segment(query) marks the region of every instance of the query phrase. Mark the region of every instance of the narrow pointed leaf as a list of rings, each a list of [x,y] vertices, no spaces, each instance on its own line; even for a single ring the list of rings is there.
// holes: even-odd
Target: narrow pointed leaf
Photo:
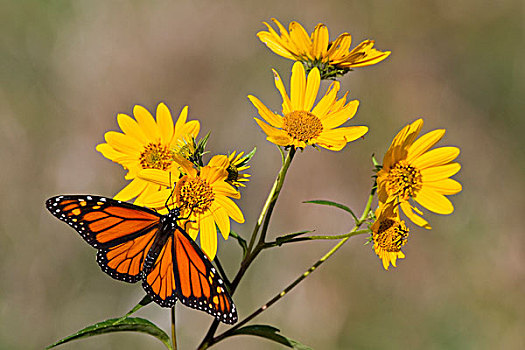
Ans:
[[[235,232],[234,231],[230,231],[230,236],[231,236],[237,240],[243,251],[243,257],[246,256],[247,250],[248,248],[246,240],[245,240]]]
[[[332,201],[324,200],[313,200],[309,201],[302,202],[304,203],[309,203],[323,205],[331,206],[336,207],[345,211],[351,214],[355,221],[359,221],[357,217],[350,208],[342,204],[337,203]]]
[[[307,231],[303,231],[290,234],[282,236],[276,238],[276,244],[279,246],[283,245],[282,244],[287,242],[296,237],[304,234],[314,232],[309,230]]]
[[[138,304],[133,308],[125,315],[123,317],[122,316],[120,320],[122,320],[128,317],[143,307],[149,304],[153,301],[151,297],[150,296],[146,294]]]
[[[113,318],[87,327],[46,347],[46,349],[50,349],[62,344],[67,343],[74,340],[81,339],[97,335],[106,334],[116,332],[121,332],[128,331],[146,333],[160,340],[168,349],[173,350],[169,336],[166,333],[151,322],[142,318]]]
[[[289,338],[279,334],[280,330],[272,326],[266,325],[252,325],[240,328],[231,333],[231,335],[250,335],[262,337],[276,342],[296,350],[313,350],[307,346]]]

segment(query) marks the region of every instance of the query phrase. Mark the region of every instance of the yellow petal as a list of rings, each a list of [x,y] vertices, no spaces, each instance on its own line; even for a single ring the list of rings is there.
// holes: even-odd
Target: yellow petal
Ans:
[[[213,190],[216,194],[231,197],[236,199],[240,198],[240,193],[232,186],[224,181],[216,181],[212,186]],[[243,179],[239,179],[238,181],[239,181]],[[247,175],[249,174],[245,174],[243,175]]]
[[[217,235],[215,223],[211,214],[210,213],[200,215],[199,221],[200,231],[200,238],[201,248],[211,261],[215,258],[217,250]]]
[[[462,185],[458,182],[452,179],[446,179],[442,180],[433,182],[425,183],[424,186],[434,191],[444,195],[451,195],[459,193],[462,189]]]
[[[137,197],[134,202],[135,205],[144,206],[145,206],[145,200],[151,195],[158,192],[161,188],[159,185],[151,183],[147,183],[146,187],[145,188]]]
[[[413,143],[410,147],[407,154],[407,161],[410,162],[418,157],[424,153],[433,146],[443,137],[445,133],[445,129],[439,129],[430,132],[422,136]]]
[[[304,102],[303,111],[310,111],[316,99],[320,84],[320,74],[317,66],[310,71],[308,75],[305,94],[304,98]]]
[[[230,162],[229,158],[227,156],[223,155],[216,155],[212,157],[212,159],[208,162],[208,166],[215,167],[223,168],[227,168],[229,166]]]
[[[292,110],[304,111],[304,101],[306,84],[306,80],[305,71],[303,66],[301,62],[295,62],[292,68],[291,85],[290,89]]]
[[[115,162],[120,162],[118,161],[124,158],[127,158],[127,155],[124,154],[113,149],[109,144],[105,143],[96,146],[96,150],[101,153],[105,157]]]
[[[239,223],[244,223],[244,217],[242,212],[234,202],[230,199],[224,196],[216,196],[215,199],[220,206],[225,209],[228,215],[229,216],[234,220]]]
[[[314,108],[313,107],[312,113],[320,119],[322,120],[331,108],[336,98],[336,96],[340,88],[340,84],[337,80],[330,85],[330,86],[325,94]]]
[[[118,193],[114,196],[114,199],[122,201],[127,201],[139,195],[143,192],[147,185],[147,182],[144,181],[139,179],[134,179]]]
[[[323,59],[328,47],[329,37],[328,30],[324,24],[319,23],[314,30],[312,36],[313,48],[312,53],[315,59]]]
[[[453,212],[454,208],[450,200],[443,195],[427,187],[423,187],[417,194],[414,198],[414,200],[427,209],[435,213],[447,215]]]
[[[171,140],[173,136],[174,128],[173,120],[170,112],[167,106],[163,103],[159,103],[157,107],[156,115],[158,127],[160,131],[161,137],[164,144],[170,144]]]
[[[152,193],[147,196],[143,201],[144,205],[147,207],[159,209],[159,208],[163,208],[166,206],[166,202],[171,195],[172,195],[173,189],[166,188]],[[172,204],[172,200],[170,198],[168,205]]]
[[[226,180],[228,175],[227,171],[223,168],[212,167],[210,166],[206,166],[202,168],[201,169],[200,177],[207,180],[210,184],[212,186],[215,182],[222,181]]]
[[[226,212],[226,210],[214,202],[211,208],[210,207],[215,222],[219,228],[220,231],[222,235],[225,240],[228,239],[230,231],[230,221],[229,217]]]
[[[283,118],[279,116],[276,115],[267,108],[257,97],[250,95],[249,94],[248,98],[257,109],[259,113],[260,116],[267,122],[271,125],[278,128],[282,128],[283,124]]]
[[[323,128],[328,129],[332,129],[337,127],[341,125],[353,117],[357,111],[359,104],[359,100],[354,100],[349,102],[345,107],[337,112],[332,114],[328,114],[324,119],[322,119]]]
[[[301,55],[306,55],[307,58],[313,59],[314,58],[307,54],[310,52],[312,45],[310,38],[305,29],[297,22],[294,21],[289,24],[289,33],[293,43],[296,45],[299,50]]]
[[[119,125],[123,132],[128,135],[135,138],[141,143],[145,145],[149,143],[148,139],[135,120],[129,116],[125,114],[118,114],[117,119]]]
[[[458,163],[451,163],[446,165],[431,167],[421,170],[422,179],[424,184],[431,182],[445,179],[450,177],[457,173],[461,169],[461,165]]]
[[[256,34],[262,42],[267,45],[268,48],[278,55],[290,59],[294,60],[295,58],[283,44],[281,40],[277,37],[271,33],[263,31],[261,31]]]
[[[105,139],[107,143],[115,150],[123,153],[136,155],[138,159],[140,153],[143,147],[135,138],[128,136],[124,134],[112,131],[110,131],[105,133]]]
[[[286,139],[290,140],[290,138],[285,131],[278,129],[275,128],[271,126],[256,118],[253,119],[255,119],[257,123],[269,137],[273,137],[281,139]]]
[[[282,97],[283,101],[282,105],[283,113],[285,115],[289,113],[293,110],[292,105],[285,88],[281,78],[280,77],[276,70],[272,69],[272,71],[274,75],[274,82],[276,87],[279,91]]]
[[[147,109],[139,105],[135,105],[133,109],[133,114],[137,120],[138,124],[143,131],[146,136],[152,141],[156,141],[160,140],[160,133],[157,125],[153,117]]]
[[[188,106],[185,106],[181,111],[175,125],[175,128],[176,132],[183,128],[186,123],[188,112]]]
[[[426,229],[431,229],[431,227],[426,220],[422,218],[413,212],[412,207],[409,202],[401,202],[400,206],[404,213],[413,223]]]
[[[441,147],[429,151],[424,154],[413,161],[412,164],[415,167],[421,170],[428,168],[446,164],[454,160],[458,156],[460,152],[459,148],[455,147]]]
[[[342,33],[333,43],[327,53],[330,61],[331,62],[337,61],[347,54],[350,47],[352,39],[350,34],[346,33]]]
[[[178,179],[178,176],[173,178],[174,174],[170,175],[170,172],[164,170],[156,169],[144,169],[139,171],[137,175],[139,179],[157,184],[163,186],[170,187],[170,177],[172,182]]]

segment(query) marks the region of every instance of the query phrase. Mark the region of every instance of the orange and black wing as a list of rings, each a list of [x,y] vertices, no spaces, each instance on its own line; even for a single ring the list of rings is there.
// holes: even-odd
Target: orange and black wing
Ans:
[[[147,255],[154,241],[160,226],[160,220],[161,216],[152,210],[108,198],[89,195],[66,195],[51,198],[46,201],[46,207],[54,216],[72,226],[83,238],[87,243],[98,249],[97,261],[103,271],[116,279],[132,283],[136,282],[142,278],[143,265]]]
[[[221,321],[228,324],[234,324],[237,320],[237,312],[235,307],[229,294],[226,290],[223,281],[207,257],[193,240],[182,228],[178,227],[174,233],[174,243],[176,274],[177,295],[181,302],[189,307],[204,311]]]
[[[161,251],[158,255],[154,252],[158,249],[152,249],[148,258],[152,263],[150,269],[148,260],[145,265],[145,277],[143,281],[143,287],[156,303],[164,307],[172,307],[178,298],[183,304],[192,308],[204,311],[214,316],[219,320],[225,323],[232,324],[237,321],[237,312],[231,298],[224,287],[224,283],[208,259],[197,245],[180,226],[175,226],[173,233],[169,235]]]

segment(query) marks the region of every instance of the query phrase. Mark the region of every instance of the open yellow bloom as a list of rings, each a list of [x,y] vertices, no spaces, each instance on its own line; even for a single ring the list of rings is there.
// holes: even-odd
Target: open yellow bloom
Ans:
[[[148,169],[140,172],[139,177],[150,182],[169,187],[176,181],[175,189],[167,188],[150,195],[145,199],[145,205],[157,209],[161,212],[166,212],[165,206],[168,201],[168,206],[175,204],[181,211],[181,217],[186,218],[186,222],[181,224],[187,231],[191,237],[195,240],[200,231],[200,246],[212,261],[217,253],[217,226],[225,240],[229,237],[230,229],[230,218],[239,223],[244,223],[243,213],[230,198],[240,199],[240,193],[225,181],[229,175],[224,167],[206,166],[197,171],[192,164],[184,159],[178,159],[183,175],[180,179],[174,179],[168,171],[157,169]]]
[[[395,268],[397,259],[405,258],[404,252],[401,252],[401,247],[405,245],[408,237],[409,231],[404,222],[399,217],[399,213],[392,203],[388,205],[380,205],[376,212],[377,219],[371,227],[375,253],[377,254],[382,261],[384,269],[387,271],[391,263]]]
[[[135,119],[122,113],[117,116],[118,123],[123,132],[108,131],[105,135],[106,143],[97,145],[96,149],[109,159],[120,164],[129,171],[124,178],[132,181],[116,195],[115,199],[126,201],[136,197],[135,204],[144,205],[144,198],[162,188],[158,184],[154,184],[137,177],[138,172],[144,169],[156,169],[165,170],[173,168],[176,163],[173,157],[192,137],[196,137],[199,131],[200,125],[198,121],[187,121],[188,107],[183,108],[175,125],[173,123],[172,117],[168,108],[163,102],[157,106],[156,121],[147,109],[139,105],[134,106],[133,113]]]
[[[244,152],[241,152],[236,155],[236,151],[228,156],[224,155],[217,155],[212,158],[208,164],[210,166],[221,167],[227,170],[228,176],[226,182],[236,187],[246,187],[243,183],[249,181],[250,174],[242,173],[241,172],[250,168],[246,163],[245,159],[243,158]]]
[[[340,87],[339,82],[334,81],[318,104],[314,106],[320,85],[320,74],[317,68],[312,69],[307,78],[302,63],[296,62],[293,66],[292,70],[290,94],[289,98],[279,74],[274,70],[275,84],[283,99],[282,108],[283,116],[274,113],[269,109],[257,98],[253,96],[247,96],[257,109],[260,115],[268,124],[256,118],[256,121],[266,134],[269,141],[280,146],[293,146],[297,148],[304,148],[308,145],[318,145],[330,150],[339,151],[349,142],[353,141],[364,135],[369,129],[365,126],[339,127],[354,116],[360,103],[356,100],[346,103],[346,94],[341,99],[335,100]]]
[[[298,23],[294,21],[289,24],[289,33],[285,28],[278,20],[271,18],[280,30],[279,35],[268,23],[264,22],[269,31],[262,31],[257,34],[260,40],[264,43],[275,53],[286,58],[299,61],[309,62],[311,66],[318,65],[328,65],[338,68],[348,70],[352,68],[368,66],[378,63],[385,59],[390,55],[390,51],[384,52],[374,49],[374,41],[368,40],[362,42],[350,51],[351,42],[352,40],[351,35],[347,33],[343,33],[334,41],[330,43],[328,30],[324,24],[320,23],[316,26],[312,34],[309,36],[305,29]]]
[[[428,210],[440,214],[449,214],[453,212],[454,208],[451,202],[445,195],[452,195],[460,192],[462,188],[461,184],[454,180],[449,178],[458,172],[461,168],[460,164],[452,161],[459,155],[460,151],[458,147],[442,147],[427,151],[432,147],[444,136],[446,130],[440,129],[429,132],[416,140],[424,121],[419,119],[405,127],[397,134],[384,157],[382,169],[377,173],[378,194],[379,202],[387,204],[392,203],[399,204],[405,215],[417,225],[430,229],[428,222],[421,217],[422,212],[408,201],[412,199]]]

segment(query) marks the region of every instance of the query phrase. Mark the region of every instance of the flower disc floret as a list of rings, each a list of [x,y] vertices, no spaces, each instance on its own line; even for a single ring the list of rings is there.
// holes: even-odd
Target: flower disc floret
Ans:
[[[198,214],[201,214],[210,209],[215,196],[212,189],[207,180],[198,177],[196,178],[191,178],[187,176],[183,176],[177,183],[175,190],[177,202],[181,210],[186,211],[186,210],[193,211]]]

